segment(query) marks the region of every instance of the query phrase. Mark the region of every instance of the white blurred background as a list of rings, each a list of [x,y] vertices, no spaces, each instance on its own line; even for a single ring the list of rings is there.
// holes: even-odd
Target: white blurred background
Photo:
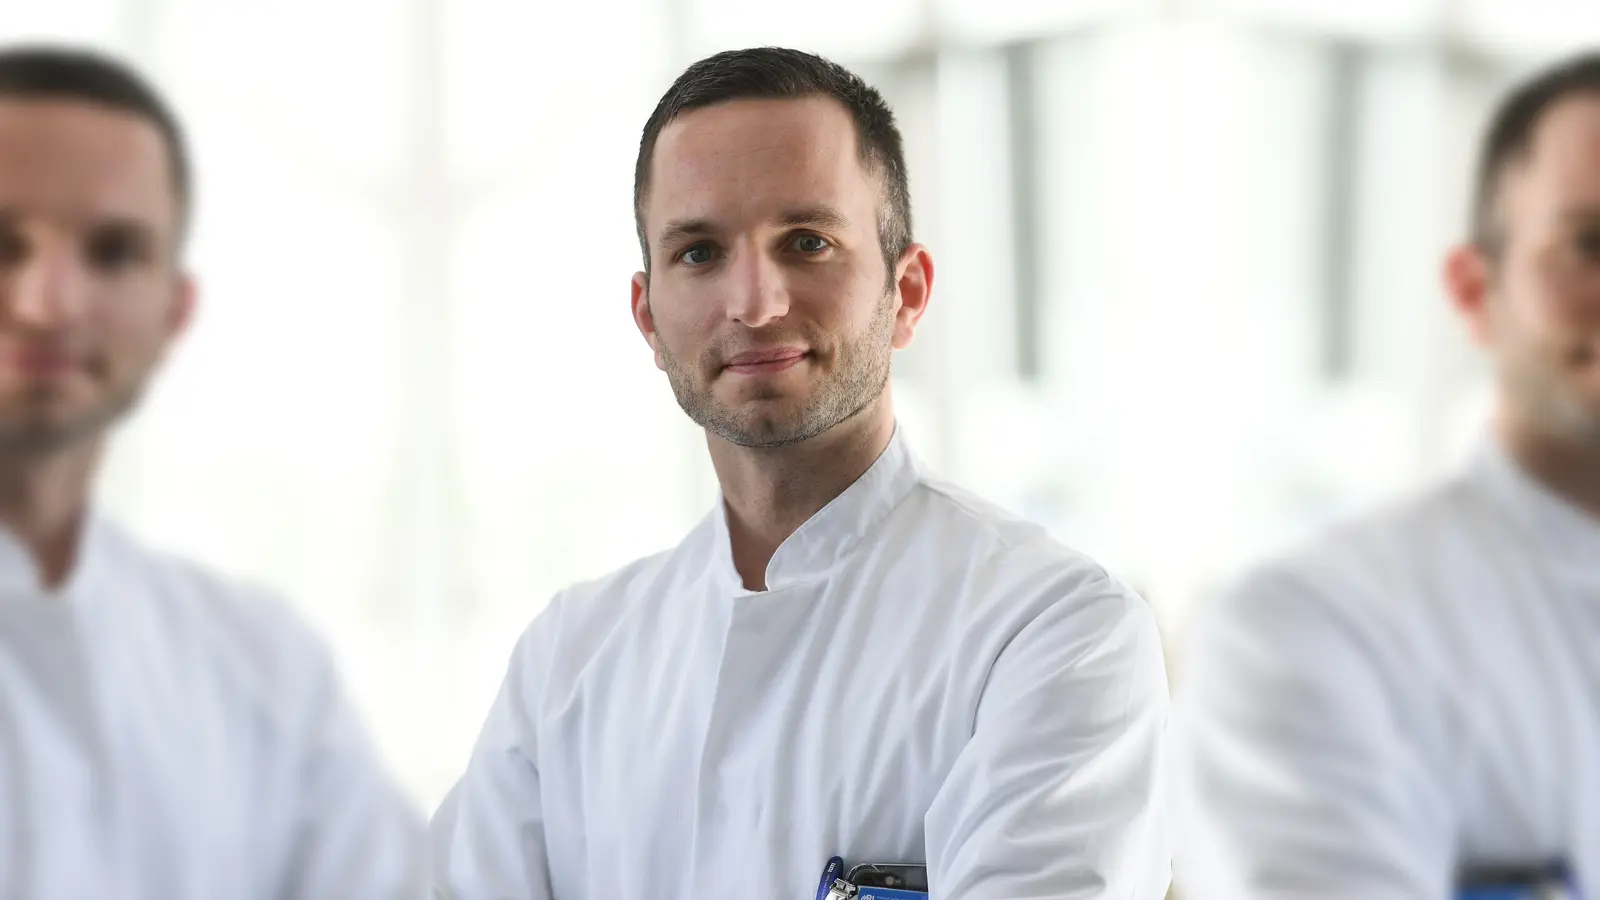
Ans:
[[[1155,604],[1177,657],[1188,612],[1244,561],[1321,523],[1445,471],[1476,441],[1485,407],[1481,366],[1449,315],[1435,276],[1443,248],[1463,232],[1473,146],[1492,100],[1514,76],[1576,45],[1600,43],[1600,4],[1590,0],[820,0],[778,4],[731,0],[49,0],[0,0],[0,40],[47,38],[91,43],[131,58],[168,92],[189,128],[199,171],[198,225],[190,259],[203,284],[203,315],[148,406],[123,434],[102,491],[107,505],[152,541],[277,588],[324,631],[391,766],[430,809],[458,774],[520,630],[558,588],[672,544],[710,507],[715,488],[700,435],[680,413],[628,317],[628,279],[639,263],[630,210],[632,160],[647,112],[683,65],[716,50],[774,42],[822,52],[857,70],[887,94],[907,135],[918,229],[940,268],[933,309],[894,375],[901,420],[922,456],[946,476],[1038,520],[1117,570]]]

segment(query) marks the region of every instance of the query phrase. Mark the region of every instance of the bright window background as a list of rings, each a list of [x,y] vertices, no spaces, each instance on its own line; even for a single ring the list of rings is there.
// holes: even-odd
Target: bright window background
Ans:
[[[815,0],[799,6],[727,0],[594,0],[568,5],[499,0],[3,0],[0,37],[81,40],[129,55],[169,91],[190,129],[199,169],[199,220],[191,259],[204,287],[203,315],[148,406],[122,436],[103,487],[107,505],[153,541],[278,589],[324,631],[388,760],[423,804],[434,804],[457,774],[520,630],[558,588],[671,544],[707,510],[715,488],[698,434],[680,414],[627,316],[627,282],[638,261],[629,208],[637,134],[657,96],[686,62],[717,49],[777,42],[824,52],[858,69],[891,97],[907,136],[919,230],[940,264],[935,307],[895,373],[902,420],[924,457],[951,478],[1037,519],[1121,572],[1156,604],[1176,656],[1187,614],[1236,568],[1271,545],[1447,469],[1473,442],[1484,409],[1480,366],[1448,315],[1434,276],[1442,250],[1462,230],[1471,151],[1491,100],[1520,71],[1600,35],[1600,8],[1587,0],[1078,0]]]

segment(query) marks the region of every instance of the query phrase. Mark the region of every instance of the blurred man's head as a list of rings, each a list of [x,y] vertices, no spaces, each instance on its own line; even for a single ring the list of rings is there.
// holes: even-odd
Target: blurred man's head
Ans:
[[[644,129],[635,174],[635,216],[645,264],[633,284],[634,316],[687,414],[708,431],[735,444],[753,447],[785,446],[817,436],[875,403],[884,394],[893,349],[908,346],[931,289],[932,265],[926,250],[911,241],[911,212],[901,137],[883,97],[848,70],[814,55],[767,47],[719,54],[690,66],[664,95]]]
[[[1600,445],[1600,54],[1589,53],[1548,69],[1512,92],[1494,114],[1481,151],[1473,213],[1473,241],[1453,252],[1446,265],[1446,280],[1457,305],[1470,322],[1474,337],[1494,355],[1503,397],[1516,419],[1545,434]]]
[[[31,47],[0,50],[0,454],[45,454],[95,439],[135,403],[169,345],[187,321],[193,302],[192,286],[177,264],[190,201],[190,174],[182,135],[166,104],[140,77],[118,62],[84,51]]]

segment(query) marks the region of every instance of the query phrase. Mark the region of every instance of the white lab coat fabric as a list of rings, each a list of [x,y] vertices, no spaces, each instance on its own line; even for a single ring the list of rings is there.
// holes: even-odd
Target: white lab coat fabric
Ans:
[[[383,774],[344,704],[324,649],[279,605],[179,561],[145,551],[107,522],[91,517],[83,536],[78,565],[60,591],[42,591],[31,558],[11,535],[0,535],[0,898],[7,900],[389,900],[422,895],[426,881],[424,824]]]
[[[1178,681],[1179,887],[1192,900],[1248,900],[1259,897],[1446,898],[1459,871],[1475,865],[1567,861],[1591,897],[1600,891],[1600,523],[1548,492],[1491,446],[1463,476],[1419,498],[1364,519],[1246,577],[1201,618],[1189,641],[1183,675]]]
[[[827,859],[927,864],[935,898],[1161,898],[1170,876],[1170,845],[1160,773],[1168,700],[1157,630],[1147,605],[1098,566],[1029,525],[924,476],[899,434],[865,475],[786,540],[768,565],[766,592],[746,592],[733,568],[722,503],[676,548],[560,594],[523,635],[464,775],[434,818],[435,865],[442,895],[464,899],[685,900],[707,897],[812,900]]]

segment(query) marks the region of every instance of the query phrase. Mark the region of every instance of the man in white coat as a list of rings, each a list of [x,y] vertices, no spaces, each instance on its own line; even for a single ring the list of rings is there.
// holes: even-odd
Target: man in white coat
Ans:
[[[927,475],[896,428],[888,387],[891,351],[908,345],[928,302],[934,274],[929,250],[914,242],[900,133],[880,95],[842,67],[806,53],[770,48],[722,53],[692,65],[666,93],[645,127],[635,176],[636,210],[646,269],[633,278],[632,315],[686,413],[704,429],[722,494],[713,511],[675,548],[559,594],[524,633],[465,773],[433,821],[439,893],[462,900],[744,897],[811,900],[826,862],[926,864],[933,898],[1160,898],[1169,880],[1169,847],[1158,777],[1168,701],[1157,631],[1147,605],[1093,562],[1027,524]]]
[[[1472,334],[1492,355],[1497,373],[1498,410],[1492,436],[1466,471],[1437,488],[1338,531],[1247,576],[1204,616],[1192,635],[1179,688],[1182,804],[1178,878],[1185,896],[1199,900],[1275,897],[1445,898],[1487,869],[1545,872],[1594,896],[1600,891],[1600,55],[1589,54],[1550,69],[1517,89],[1496,112],[1482,149],[1472,239],[1448,255],[1444,279]]]
[[[0,48],[0,898],[7,900],[211,900],[222,899],[389,900],[423,892],[424,825],[383,773],[343,701],[326,651],[280,603],[138,544],[95,510],[91,489],[109,431],[136,403],[158,364],[190,318],[195,292],[179,263],[190,197],[190,174],[181,133],[167,106],[135,73],[113,60],[75,49]]]

